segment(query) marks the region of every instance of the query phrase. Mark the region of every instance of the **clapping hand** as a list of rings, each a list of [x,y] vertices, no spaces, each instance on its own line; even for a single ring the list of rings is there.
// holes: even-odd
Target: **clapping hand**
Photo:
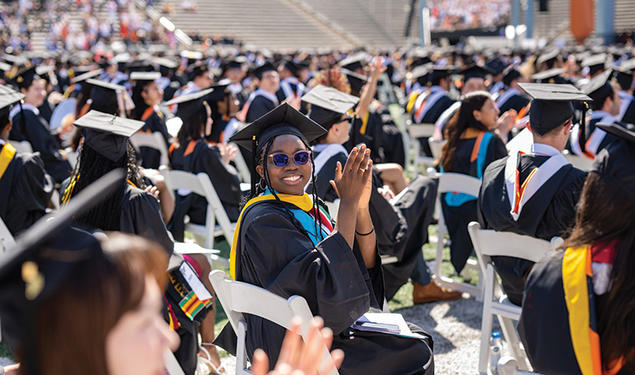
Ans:
[[[282,344],[278,361],[273,371],[268,373],[268,375],[316,375],[328,374],[341,365],[344,357],[344,353],[338,349],[331,351],[331,357],[332,361],[322,366],[322,360],[324,356],[324,348],[329,349],[333,340],[333,334],[331,330],[327,328],[323,328],[323,320],[318,317],[311,321],[309,334],[306,342],[303,343],[299,333],[300,331],[301,322],[298,317],[293,320],[291,330],[287,332],[286,336]],[[269,364],[268,358],[265,352],[259,349],[254,352],[251,370],[254,375],[267,375]]]
[[[370,74],[372,78],[377,79],[385,72],[387,68],[384,64],[385,59],[380,56],[376,56],[373,60],[370,66]]]
[[[358,148],[354,147],[349,155],[344,168],[339,161],[336,167],[334,180],[329,181],[342,201],[352,202],[357,206],[367,206],[370,195],[370,187],[369,186],[372,174],[372,161],[370,158],[370,151],[364,144]]]
[[[225,164],[229,164],[231,160],[233,160],[235,156],[238,151],[237,147],[231,144],[219,143],[217,146],[221,155],[222,160]]]

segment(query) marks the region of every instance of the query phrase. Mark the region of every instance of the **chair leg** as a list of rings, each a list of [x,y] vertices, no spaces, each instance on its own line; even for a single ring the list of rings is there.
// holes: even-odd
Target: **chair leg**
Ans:
[[[525,356],[521,348],[521,343],[519,338],[515,327],[512,320],[501,316],[497,315],[498,320],[501,326],[502,331],[506,341],[509,346],[511,353],[516,360],[518,365],[518,368],[522,370],[529,370],[529,369],[526,363]]]
[[[485,285],[483,306],[480,349],[479,354],[479,373],[482,375],[488,375],[489,349],[489,340],[491,335],[493,318],[491,309],[494,280],[494,271],[492,266],[488,265],[485,277]]]
[[[435,262],[434,269],[434,274],[439,278],[442,276],[441,271],[441,267],[443,259],[444,236],[444,232],[440,230],[438,230],[437,235],[437,245]]]
[[[246,342],[246,324],[244,321],[240,321],[238,325],[237,339],[236,358],[236,370],[235,374],[240,375],[244,374],[247,367]]]

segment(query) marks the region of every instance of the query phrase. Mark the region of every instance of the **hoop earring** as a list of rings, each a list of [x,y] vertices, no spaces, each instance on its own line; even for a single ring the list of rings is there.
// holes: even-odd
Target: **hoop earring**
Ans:
[[[259,189],[264,190],[266,189],[266,185],[264,179],[261,178],[258,183],[257,186]]]

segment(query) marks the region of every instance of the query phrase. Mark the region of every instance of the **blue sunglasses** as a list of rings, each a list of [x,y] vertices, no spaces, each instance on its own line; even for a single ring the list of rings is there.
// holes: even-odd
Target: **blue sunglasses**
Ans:
[[[289,161],[289,155],[282,153],[277,153],[268,156],[272,158],[275,167],[284,167],[288,165]],[[310,153],[307,151],[298,151],[293,155],[293,159],[296,165],[306,165],[310,159]]]

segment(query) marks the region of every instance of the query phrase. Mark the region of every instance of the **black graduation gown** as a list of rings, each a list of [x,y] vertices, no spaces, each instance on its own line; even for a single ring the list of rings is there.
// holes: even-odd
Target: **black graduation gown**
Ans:
[[[387,109],[380,115],[382,120],[382,136],[380,144],[384,155],[384,162],[393,162],[405,167],[405,153],[402,133],[393,121],[390,114]]]
[[[44,169],[44,165],[38,153],[16,153],[0,178],[0,217],[14,237],[45,215],[45,211],[54,188],[54,182]],[[5,146],[0,145],[0,150]]]
[[[629,124],[635,124],[635,99],[631,99],[629,104],[621,120],[621,122]]]
[[[224,116],[213,119],[213,124],[212,129],[210,135],[206,137],[207,140],[214,143],[219,143],[222,141],[221,138],[226,127],[229,122],[224,119]]]
[[[579,199],[587,174],[569,164],[559,170],[526,202],[517,221],[513,219],[510,213],[510,205],[505,178],[505,167],[508,157],[495,161],[487,167],[483,177],[478,203],[479,221],[483,228],[493,229],[497,231],[507,231],[542,239],[549,241],[555,236],[566,237],[575,222],[576,205]],[[521,305],[524,289],[524,278],[534,262],[508,257],[494,257],[495,268],[502,280],[502,286],[510,301],[518,305]],[[522,155],[520,161],[520,178],[522,183],[533,169],[542,165],[549,158],[545,156],[538,156]]]
[[[371,151],[371,159],[376,163],[384,162],[385,158],[381,145],[383,138],[383,125],[381,117],[377,114],[369,111],[368,120],[365,129],[363,126],[363,119],[355,117],[352,124],[350,138],[343,146],[349,151],[355,146],[364,143]]]
[[[173,150],[171,157],[171,165],[174,170],[181,170],[196,174],[203,172],[208,175],[229,218],[232,222],[237,220],[240,213],[241,194],[239,177],[237,171],[231,166],[226,165],[222,160],[220,152],[216,146],[211,146],[204,141],[198,140],[191,153],[186,154],[187,147],[180,147]],[[178,241],[183,241],[184,223],[185,214],[189,216],[192,223],[204,225],[206,220],[207,206],[207,200],[202,196],[192,193],[185,196],[176,195],[174,212],[168,226],[174,237]]]
[[[334,233],[315,246],[296,226],[283,207],[294,208],[286,203],[265,201],[251,206],[243,215],[238,245],[236,279],[267,289],[285,299],[293,295],[303,296],[307,301],[312,313],[323,318],[326,327],[330,327],[334,333],[333,348],[341,348],[345,353],[345,358],[339,372],[343,375],[354,374],[433,374],[432,352],[424,341],[374,333],[350,332],[348,327],[372,306],[377,307],[383,298],[382,277],[379,257],[374,268],[367,270],[357,245],[352,251],[340,233]],[[247,315],[247,352],[250,356],[256,348],[261,348],[268,354],[270,366],[275,365],[285,332],[284,328],[258,317]],[[217,340],[227,350],[232,352],[236,349],[231,340],[231,325],[227,324]]]
[[[158,200],[150,194],[138,188],[127,185],[122,201],[120,223],[120,231],[126,233],[134,234],[155,242],[162,246],[171,256],[174,246],[173,242],[169,235],[161,215],[160,206]]]
[[[402,285],[407,282],[416,264],[417,258],[420,254],[423,246],[428,240],[428,227],[432,221],[437,191],[437,181],[419,175],[409,183],[407,190],[395,204],[391,204],[376,189],[383,186],[380,177],[374,176],[373,182],[374,188],[371,194],[369,209],[376,235],[378,252],[382,255],[388,255],[397,257],[398,261],[391,264],[383,265],[385,293],[386,300],[390,300]],[[342,152],[331,157],[318,172],[316,177],[317,181],[316,186],[318,195],[321,199],[331,202],[338,198],[329,181],[334,178],[335,167],[338,161],[344,166],[347,159],[346,155]],[[318,157],[319,152],[313,155]],[[311,193],[310,186],[307,191]]]
[[[531,100],[526,97],[519,94],[515,94],[510,97],[503,103],[499,107],[499,108],[501,114],[511,109],[513,109],[518,112],[527,105]]]
[[[250,123],[254,121],[275,108],[276,104],[264,96],[258,95],[250,102],[246,115],[245,123]]]
[[[431,107],[427,109],[422,119],[421,123],[435,123],[442,113],[450,107],[454,102],[454,100],[450,98],[447,94],[443,94],[435,103],[433,103]]]
[[[12,120],[13,125],[9,137],[10,140],[21,141],[29,141],[33,150],[39,152],[47,173],[58,183],[69,177],[71,170],[70,164],[65,160],[59,152],[59,146],[55,138],[50,132],[48,125],[42,118],[38,116],[32,111],[26,109],[17,113]],[[25,122],[23,129],[22,122],[23,112]]]
[[[149,133],[160,132],[163,138],[166,146],[166,148],[169,147],[169,137],[165,120],[162,113],[154,111],[145,121],[144,125],[140,131]],[[143,168],[154,169],[158,169],[160,165],[161,157],[160,151],[147,147],[141,147],[140,150],[139,157],[141,162],[140,164]]]
[[[443,193],[441,199],[441,204],[446,225],[451,240],[450,249],[451,261],[457,273],[460,273],[469,257],[473,252],[473,246],[470,239],[467,227],[471,221],[477,221],[477,199],[471,200],[459,206],[454,207],[447,205],[445,197],[447,193]],[[459,139],[456,149],[452,170],[444,172],[462,173],[474,177],[478,177],[477,166],[477,162],[470,162],[471,155],[475,144],[476,138],[469,138],[465,139]],[[490,163],[507,155],[507,152],[504,144],[498,136],[494,135],[489,142],[483,167],[486,168]]]

